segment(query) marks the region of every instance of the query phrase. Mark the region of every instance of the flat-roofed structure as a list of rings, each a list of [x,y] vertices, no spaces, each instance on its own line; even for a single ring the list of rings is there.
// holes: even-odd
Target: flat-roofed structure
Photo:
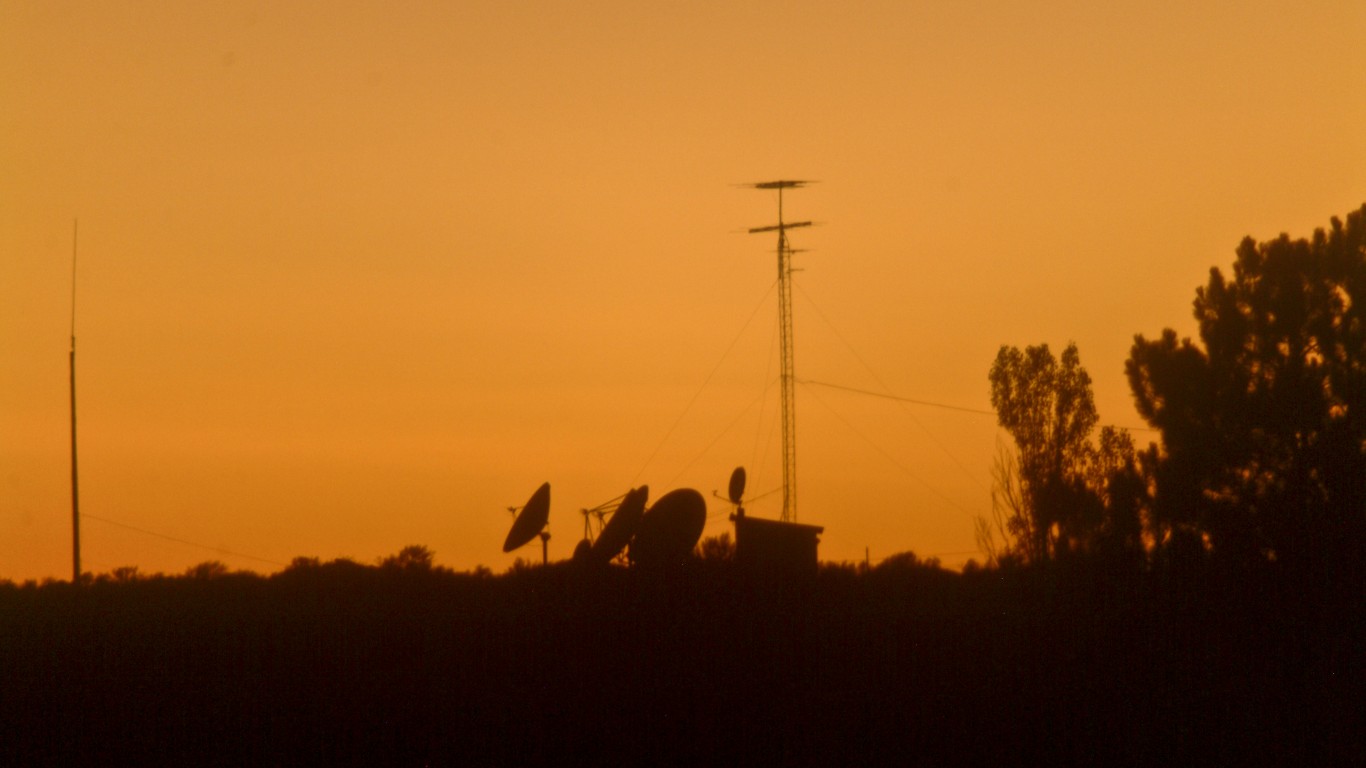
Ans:
[[[736,536],[736,563],[744,570],[755,574],[799,578],[814,578],[817,572],[819,535],[823,533],[824,527],[751,517],[740,513],[734,517]]]

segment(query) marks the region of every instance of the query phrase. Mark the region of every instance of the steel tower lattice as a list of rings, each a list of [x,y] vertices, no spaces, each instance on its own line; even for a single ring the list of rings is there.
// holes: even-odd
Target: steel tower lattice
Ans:
[[[780,520],[787,522],[797,522],[796,434],[794,388],[793,320],[791,294],[792,250],[787,235],[788,229],[812,226],[812,221],[785,222],[783,218],[783,190],[805,186],[809,182],[797,180],[779,180],[752,184],[755,189],[776,189],[778,193],[778,224],[748,229],[749,233],[778,232],[777,256],[779,291],[780,369],[783,459],[783,506]]]

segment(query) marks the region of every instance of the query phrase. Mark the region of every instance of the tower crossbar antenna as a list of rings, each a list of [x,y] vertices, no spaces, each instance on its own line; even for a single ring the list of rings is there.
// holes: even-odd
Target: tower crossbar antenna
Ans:
[[[783,453],[783,505],[780,520],[787,522],[797,522],[797,508],[796,436],[794,390],[795,380],[794,370],[793,331],[791,285],[791,257],[794,252],[787,237],[787,230],[812,226],[812,221],[785,222],[783,218],[783,190],[803,187],[811,182],[800,180],[777,180],[751,184],[754,189],[776,189],[778,193],[778,224],[748,229],[751,234],[777,232],[777,256],[779,295],[781,413]]]

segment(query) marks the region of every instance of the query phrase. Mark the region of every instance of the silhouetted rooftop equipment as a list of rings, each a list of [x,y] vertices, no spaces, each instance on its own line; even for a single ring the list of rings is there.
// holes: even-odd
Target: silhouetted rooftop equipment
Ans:
[[[779,288],[779,309],[781,374],[780,372],[783,455],[783,501],[781,520],[793,521],[797,520],[796,433],[795,422],[792,301],[791,296],[791,257],[794,252],[789,243],[786,233],[788,229],[811,226],[812,221],[784,222],[782,200],[783,190],[803,187],[812,182],[802,180],[777,180],[750,184],[754,188],[764,190],[778,190],[778,224],[751,228],[748,233],[778,232],[777,253]]]
[[[503,546],[503,553],[509,553],[540,536],[543,547],[543,563],[548,561],[548,541],[550,534],[544,530],[548,523],[550,500],[550,483],[545,481],[533,494],[526,504],[516,516]]]
[[[581,562],[587,559],[591,556],[592,542],[589,538],[584,538],[577,543],[572,554],[572,560],[576,562]]]
[[[736,533],[736,564],[742,569],[758,575],[791,578],[814,578],[817,572],[819,535],[823,533],[824,527],[758,518],[737,514],[734,518]]]
[[[584,529],[583,540],[591,544],[596,537],[593,534],[593,521],[597,520],[597,528],[600,534],[606,524],[606,520],[619,506],[625,499],[628,494],[623,494],[591,508],[586,508],[579,510],[584,519]]]
[[[706,503],[702,493],[692,489],[678,489],[665,494],[642,516],[629,550],[631,561],[645,567],[656,567],[676,564],[687,559],[701,537],[706,521]]]
[[[743,467],[736,467],[731,474],[728,486],[728,495],[724,497],[714,491],[712,495],[727,501],[735,507],[735,511],[731,514],[730,519],[734,520],[737,516],[743,516],[745,513],[743,505],[743,496],[746,484],[746,473]]]
[[[737,467],[733,472],[730,478],[728,486],[728,496],[730,501],[738,507],[741,503],[746,484],[746,473],[743,467]]]
[[[591,557],[604,563],[611,561],[625,548],[637,531],[644,515],[649,491],[648,486],[642,486],[628,491],[591,546],[589,553]]]
[[[747,477],[743,467],[737,467],[732,473],[729,485],[730,502],[737,508],[730,518],[736,525],[736,562],[739,567],[753,576],[782,579],[804,579],[815,576],[818,565],[818,546],[823,527],[749,517],[745,513],[743,495]]]

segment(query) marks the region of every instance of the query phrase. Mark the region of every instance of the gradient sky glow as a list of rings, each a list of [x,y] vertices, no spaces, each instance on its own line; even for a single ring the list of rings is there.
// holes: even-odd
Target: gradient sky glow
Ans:
[[[1000,344],[1076,343],[1094,382],[1102,422],[1139,427],[1122,370],[1134,333],[1194,332],[1189,305],[1211,266],[1227,267],[1241,237],[1304,236],[1366,200],[1366,5],[1357,0],[1214,2],[485,2],[344,3],[0,2],[0,578],[66,577],[71,569],[67,376],[73,218],[80,218],[76,320],[84,558],[87,570],[179,571],[208,559],[265,571],[298,555],[371,561],[418,542],[448,566],[505,568],[506,511],[551,481],[551,557],[568,557],[583,528],[578,511],[648,482],[654,498],[677,486],[724,490],[732,467],[745,464],[756,494],[779,485],[774,241],[740,233],[775,220],[775,196],[732,185],[781,177],[821,180],[786,197],[788,216],[822,223],[793,234],[799,272],[794,300],[798,377],[971,408],[989,409],[988,369]],[[993,417],[906,404],[808,385],[797,389],[800,520],[825,526],[821,557],[849,561],[910,550],[960,565],[974,548],[971,517],[989,509],[989,469],[999,434]],[[724,504],[711,498],[708,535],[728,529]],[[754,515],[777,516],[777,493],[752,505]]]

